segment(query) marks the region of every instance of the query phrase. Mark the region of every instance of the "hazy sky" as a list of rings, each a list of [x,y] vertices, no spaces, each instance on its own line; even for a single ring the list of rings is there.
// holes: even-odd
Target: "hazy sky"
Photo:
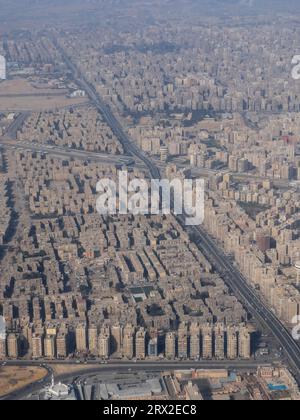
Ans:
[[[282,13],[283,14],[292,13],[294,17],[300,16],[300,0],[0,0],[0,31],[8,31],[15,28],[23,28],[37,27],[46,25],[65,26],[83,23],[92,23],[103,22],[105,18],[116,19],[126,16],[134,16],[159,19],[160,18],[202,17],[206,15],[215,16],[225,15],[228,17],[238,15],[250,15],[258,13],[265,15]]]

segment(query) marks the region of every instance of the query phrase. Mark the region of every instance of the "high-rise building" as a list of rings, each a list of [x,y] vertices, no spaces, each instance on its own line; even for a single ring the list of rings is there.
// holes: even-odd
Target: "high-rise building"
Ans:
[[[200,328],[198,323],[195,322],[191,324],[190,331],[190,356],[192,359],[196,359],[200,357]]]
[[[176,337],[174,332],[168,332],[165,339],[165,355],[167,359],[175,359],[176,355]]]
[[[123,340],[123,350],[122,352],[123,356],[129,359],[132,359],[134,354],[134,328],[132,325],[128,324],[124,329]]]
[[[7,340],[7,349],[8,357],[16,359],[19,355],[19,337],[15,334],[11,333],[13,334],[9,334]]]
[[[88,344],[89,350],[91,354],[96,355],[98,354],[98,329],[96,325],[90,325],[89,329],[88,330]]]
[[[212,359],[213,355],[213,335],[212,326],[208,325],[204,325],[202,329],[202,355],[204,359]]]
[[[44,340],[44,354],[46,358],[53,359],[55,358],[56,351],[55,350],[55,336],[51,335],[47,335]]]
[[[43,357],[43,342],[42,337],[41,335],[36,333],[37,334],[33,334],[32,339],[32,358],[34,359],[38,359],[42,357]]]
[[[111,352],[112,354],[121,355],[122,343],[122,336],[123,332],[122,330],[122,326],[118,324],[114,325],[113,325],[111,329]]]
[[[41,318],[41,306],[40,301],[38,297],[35,297],[32,302],[32,304],[33,316],[34,320],[39,321]]]
[[[238,354],[238,343],[236,327],[232,326],[231,326],[227,328],[227,358],[233,360],[237,358]]]
[[[66,358],[68,355],[68,347],[69,349],[68,340],[68,334],[65,332],[59,332],[56,338],[56,349],[57,357],[60,358]]]
[[[26,344],[26,349],[27,351],[32,349],[32,340],[33,330],[32,325],[28,324],[29,325],[24,326],[23,331],[23,336],[25,340]]]
[[[106,327],[102,329],[98,339],[98,353],[99,357],[106,358],[108,358],[110,354],[110,331],[108,327]]]
[[[250,359],[251,357],[251,336],[247,328],[248,327],[241,327],[239,330],[239,356],[243,359]]]
[[[223,360],[225,357],[225,338],[224,325],[222,324],[217,324],[214,329],[214,355],[216,359]]]
[[[86,352],[87,350],[87,344],[86,329],[86,325],[84,324],[78,324],[75,331],[76,341],[76,350],[79,352]]]
[[[185,323],[181,323],[178,330],[178,357],[186,359],[188,356],[188,338],[187,327]]]
[[[256,237],[257,247],[263,252],[265,252],[271,248],[271,237],[269,232],[266,232],[262,230],[261,230],[257,232],[256,233]]]
[[[0,80],[6,80],[6,60],[4,56],[0,55]]]
[[[148,345],[148,356],[154,358],[158,356],[158,341],[157,337],[150,339]]]
[[[1,359],[5,358],[7,354],[6,347],[6,339],[4,338],[0,338],[0,359]]]
[[[167,162],[168,158],[168,147],[164,146],[163,145],[160,149],[160,158],[162,162]]]
[[[137,331],[136,336],[136,346],[135,351],[136,349],[135,355],[136,353],[136,358],[141,360],[145,359],[146,355],[146,334],[144,328],[141,328]]]

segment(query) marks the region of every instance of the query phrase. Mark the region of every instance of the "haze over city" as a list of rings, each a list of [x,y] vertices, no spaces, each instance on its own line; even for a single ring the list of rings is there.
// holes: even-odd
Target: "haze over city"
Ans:
[[[0,0],[0,400],[97,400],[104,415],[175,414],[200,415],[201,401],[300,400],[300,3],[295,0],[65,0]]]

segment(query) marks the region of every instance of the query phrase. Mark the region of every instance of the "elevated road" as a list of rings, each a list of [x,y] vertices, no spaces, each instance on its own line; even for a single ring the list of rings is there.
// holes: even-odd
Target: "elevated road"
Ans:
[[[262,323],[271,332],[285,352],[295,375],[300,384],[300,348],[289,332],[282,323],[264,303],[259,298],[255,290],[249,285],[247,281],[228,259],[211,237],[206,233],[202,227],[189,228],[195,242],[232,290],[243,302],[253,316]],[[60,51],[79,86],[86,91],[94,105],[102,114],[113,131],[123,145],[125,150],[142,161],[148,169],[153,179],[160,179],[160,172],[156,165],[131,141],[110,109],[103,101],[93,87],[87,81],[60,46],[56,43],[57,47]],[[180,220],[184,227],[184,221],[181,217]]]
[[[53,146],[35,143],[24,141],[20,141],[12,140],[6,137],[0,137],[0,148],[8,149],[12,150],[29,151],[40,153],[42,153],[61,158],[72,158],[82,160],[87,160],[93,162],[99,162],[103,164],[110,165],[130,166],[135,165],[135,160],[131,156],[123,155],[115,155],[103,153],[93,152],[71,148],[66,148],[58,146]]]

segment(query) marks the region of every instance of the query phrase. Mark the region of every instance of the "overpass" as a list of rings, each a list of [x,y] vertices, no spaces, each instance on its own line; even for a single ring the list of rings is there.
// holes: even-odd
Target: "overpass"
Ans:
[[[131,156],[127,155],[115,155],[84,150],[72,148],[68,148],[59,146],[54,146],[24,141],[11,140],[10,138],[6,137],[0,137],[0,148],[11,150],[28,151],[52,155],[61,158],[72,158],[82,160],[87,160],[93,162],[99,162],[106,165],[110,165],[131,166],[135,165],[135,160]]]

